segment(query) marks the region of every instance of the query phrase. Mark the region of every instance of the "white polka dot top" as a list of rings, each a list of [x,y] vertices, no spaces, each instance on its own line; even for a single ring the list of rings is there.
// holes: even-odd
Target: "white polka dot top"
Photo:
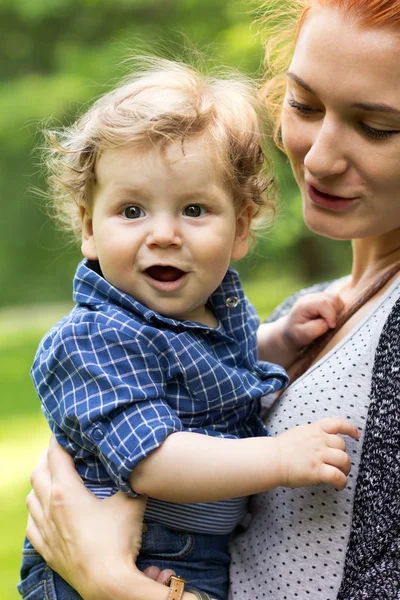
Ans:
[[[329,416],[340,416],[351,420],[361,431],[361,441],[346,439],[347,447],[352,463],[348,486],[341,493],[326,485],[298,489],[278,488],[267,493],[253,497],[251,504],[252,520],[247,531],[236,536],[232,544],[231,579],[230,599],[235,600],[256,600],[266,598],[277,600],[335,600],[340,586],[347,544],[351,528],[353,500],[369,403],[370,384],[375,351],[382,328],[392,307],[400,295],[400,277],[386,292],[372,310],[343,340],[291,386],[277,401],[270,410],[266,423],[271,435],[277,435],[294,426],[314,421]]]

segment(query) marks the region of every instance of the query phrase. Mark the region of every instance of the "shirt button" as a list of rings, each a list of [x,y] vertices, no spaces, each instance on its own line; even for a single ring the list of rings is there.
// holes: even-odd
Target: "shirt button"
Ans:
[[[99,441],[99,440],[103,439],[104,435],[104,434],[103,430],[99,427],[95,427],[93,431],[92,436],[94,439]]]
[[[226,298],[225,304],[227,308],[235,308],[239,305],[240,301],[237,297],[233,296]]]

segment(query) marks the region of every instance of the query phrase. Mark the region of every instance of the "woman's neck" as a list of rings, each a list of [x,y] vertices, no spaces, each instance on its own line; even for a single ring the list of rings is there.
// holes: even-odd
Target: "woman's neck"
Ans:
[[[364,288],[374,282],[378,276],[395,264],[400,262],[400,230],[396,230],[378,238],[369,238],[357,239],[352,241],[353,257],[353,263],[351,275],[349,282],[350,288]]]

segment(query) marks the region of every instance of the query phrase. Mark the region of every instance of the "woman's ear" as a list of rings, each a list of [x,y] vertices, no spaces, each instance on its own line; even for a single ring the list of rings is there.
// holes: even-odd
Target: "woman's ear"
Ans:
[[[237,214],[236,227],[236,233],[233,245],[231,257],[232,260],[240,260],[247,254],[249,247],[249,239],[254,209],[252,204],[248,204]]]
[[[87,208],[80,206],[80,213],[82,228],[82,239],[81,250],[83,255],[88,259],[93,261],[98,259],[95,238],[93,231],[93,222],[92,218],[89,213]]]

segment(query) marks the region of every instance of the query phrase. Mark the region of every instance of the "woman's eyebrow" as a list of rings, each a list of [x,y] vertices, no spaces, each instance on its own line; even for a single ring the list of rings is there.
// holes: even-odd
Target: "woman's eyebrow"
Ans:
[[[399,110],[384,103],[353,103],[352,107],[367,111],[377,111],[381,112],[394,113],[400,115],[400,110]]]
[[[352,103],[352,107],[367,111],[371,111],[381,112],[392,113],[400,115],[400,110],[393,107],[384,103],[367,103],[360,102],[356,103]],[[307,91],[314,95],[316,95],[313,89],[299,76],[292,72],[288,71],[286,76],[294,81],[298,85]]]
[[[292,72],[288,71],[286,75],[286,76],[294,81],[298,85],[307,91],[315,95],[315,93],[311,87],[300,77]]]

